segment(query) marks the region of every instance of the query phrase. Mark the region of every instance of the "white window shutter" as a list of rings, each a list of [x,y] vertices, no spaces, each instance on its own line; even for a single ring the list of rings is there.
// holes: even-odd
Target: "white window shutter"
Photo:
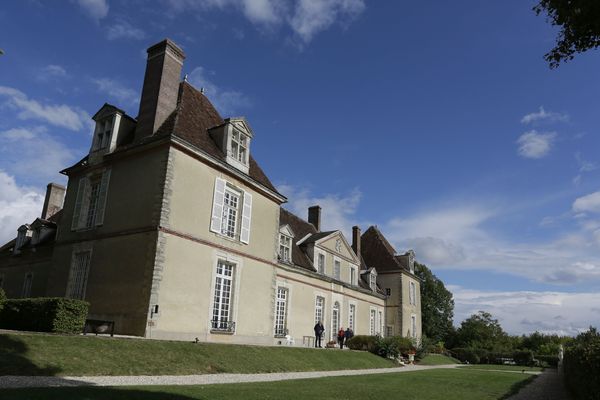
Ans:
[[[244,192],[243,208],[241,228],[240,241],[248,245],[250,238],[251,215],[252,209],[252,196],[249,192]]]
[[[211,231],[216,233],[221,234],[222,230],[222,224],[224,201],[225,189],[226,185],[226,181],[217,177],[215,183],[214,195],[213,200],[212,215],[210,227]]]
[[[82,177],[79,181],[77,194],[74,208],[72,221],[71,230],[75,230],[78,229],[83,199],[87,177]]]
[[[99,190],[98,199],[98,203],[97,208],[98,206],[96,217],[96,225],[102,225],[103,223],[105,212],[106,201],[109,183],[111,171],[111,169],[106,169],[103,173]]]

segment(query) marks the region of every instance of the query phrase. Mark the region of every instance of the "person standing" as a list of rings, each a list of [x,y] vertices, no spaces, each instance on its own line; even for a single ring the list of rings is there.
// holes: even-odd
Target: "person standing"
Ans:
[[[315,337],[315,348],[321,348],[321,339],[325,329],[320,319],[314,327]]]
[[[348,345],[348,340],[351,339],[354,335],[353,330],[349,327],[348,327],[345,332],[345,343],[347,347]]]
[[[345,336],[345,332],[342,326],[340,329],[337,336],[338,338],[338,342],[341,350],[342,348],[343,350]]]

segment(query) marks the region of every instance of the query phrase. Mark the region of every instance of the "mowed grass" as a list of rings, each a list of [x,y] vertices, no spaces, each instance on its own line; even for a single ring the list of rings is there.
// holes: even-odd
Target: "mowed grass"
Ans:
[[[74,376],[107,375],[176,375],[222,373],[254,373],[382,368],[395,366],[392,362],[367,352],[281,347],[247,346],[240,345],[147,340],[139,339],[124,339],[87,336],[67,336],[36,334],[0,334],[0,375],[65,375]]]
[[[456,364],[460,364],[460,361],[454,358],[450,357],[440,354],[428,354],[424,357],[417,363],[420,365],[443,365]]]
[[[213,400],[226,399],[262,400],[267,399],[279,399],[294,400],[299,399],[371,400],[404,398],[415,400],[481,400],[504,399],[531,380],[532,376],[504,372],[480,371],[465,369],[441,369],[400,373],[325,378],[275,382],[196,386],[166,386],[111,388],[87,387],[71,388],[18,389],[0,390],[0,398],[40,400],[59,399],[67,400],[72,399],[100,400],[141,399],[150,400],[167,399],[174,400],[209,399]]]
[[[518,371],[534,372],[538,372],[543,370],[543,368],[537,367],[529,367],[513,365],[507,365],[485,364],[475,364],[471,365],[464,365],[457,367],[459,368],[476,369],[495,370]]]

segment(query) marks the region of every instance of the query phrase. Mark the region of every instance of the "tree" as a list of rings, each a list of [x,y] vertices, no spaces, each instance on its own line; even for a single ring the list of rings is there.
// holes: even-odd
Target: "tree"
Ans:
[[[510,346],[508,336],[503,330],[497,319],[494,319],[490,313],[483,311],[478,312],[467,319],[463,321],[457,331],[457,340],[460,347],[478,348],[490,351],[501,351]]]
[[[540,0],[538,4],[532,8],[539,15],[545,13],[553,26],[559,26],[560,28],[555,47],[544,56],[545,60],[549,63],[550,68],[557,68],[561,62],[565,62],[573,59],[575,54],[584,52],[588,50],[597,48],[600,44],[600,2],[591,0]]]
[[[454,304],[452,293],[446,289],[443,282],[440,280],[423,264],[415,263],[415,273],[421,280],[421,303],[422,329],[425,336],[435,341],[446,341],[452,329]]]

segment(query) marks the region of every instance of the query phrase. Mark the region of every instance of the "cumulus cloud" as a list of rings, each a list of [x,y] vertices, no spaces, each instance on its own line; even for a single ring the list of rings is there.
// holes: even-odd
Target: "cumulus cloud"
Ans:
[[[223,89],[216,85],[208,76],[207,72],[203,67],[199,66],[192,70],[188,77],[190,83],[198,88],[203,88],[205,94],[217,108],[221,114],[232,115],[241,110],[251,106],[251,101],[245,94],[240,91]]]
[[[106,32],[106,35],[109,40],[124,39],[129,39],[140,40],[146,38],[146,33],[141,29],[135,27],[125,21],[121,20],[109,26]]]
[[[0,169],[0,246],[16,237],[16,231],[18,227],[25,223],[30,223],[36,218],[40,216],[44,198],[43,194],[31,188],[18,185],[13,177]]]
[[[553,143],[557,136],[555,132],[539,133],[534,130],[532,130],[521,135],[517,141],[519,155],[526,158],[538,159],[547,155],[551,150]]]
[[[41,102],[28,98],[26,94],[14,88],[4,86],[0,86],[0,97],[5,99],[3,104],[8,107],[17,111],[17,118],[24,120],[36,120],[43,121],[52,125],[74,131],[80,131],[84,129],[90,129],[91,123],[91,118],[89,114],[80,108],[61,104],[42,104]]]
[[[111,98],[128,105],[134,105],[139,103],[139,95],[137,91],[132,89],[113,79],[107,78],[93,78],[92,81],[96,86],[99,91],[104,94]]]
[[[544,291],[540,292],[532,291],[484,291],[449,285],[449,290],[454,294],[455,308],[455,321],[457,325],[463,320],[480,310],[488,311],[499,320],[502,326],[508,333],[515,334],[530,333],[537,331],[548,334],[575,335],[587,329],[591,323],[598,320],[597,310],[600,309],[600,293],[571,293]]]
[[[569,116],[570,115],[556,112],[546,111],[542,105],[537,112],[530,113],[522,117],[521,122],[524,124],[528,124],[540,122],[546,122],[550,123],[555,122],[566,122],[569,120]]]
[[[106,0],[77,0],[78,5],[82,8],[82,10],[86,13],[92,18],[96,20],[99,20],[107,16],[109,11],[109,6]]]
[[[599,191],[577,198],[574,202],[572,206],[572,210],[577,213],[600,213],[600,191]]]
[[[272,29],[283,25],[288,27],[292,32],[303,44],[307,44],[319,33],[329,28],[334,24],[346,25],[363,12],[366,7],[364,0],[296,0],[286,1],[264,0],[169,0],[168,2],[172,10],[179,12],[190,10],[205,12],[212,9],[227,10],[238,10],[252,23],[259,27]]]

